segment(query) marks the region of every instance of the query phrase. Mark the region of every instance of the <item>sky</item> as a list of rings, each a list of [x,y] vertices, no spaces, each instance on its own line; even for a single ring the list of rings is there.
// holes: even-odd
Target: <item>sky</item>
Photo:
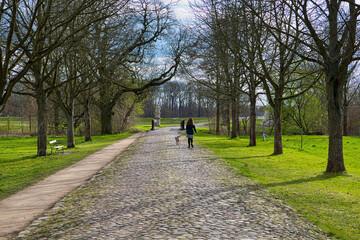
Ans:
[[[179,21],[185,23],[189,21],[194,17],[192,13],[192,9],[190,7],[190,2],[194,2],[196,0],[164,0],[162,1],[166,4],[169,3],[173,3],[173,7],[172,7],[176,16]]]

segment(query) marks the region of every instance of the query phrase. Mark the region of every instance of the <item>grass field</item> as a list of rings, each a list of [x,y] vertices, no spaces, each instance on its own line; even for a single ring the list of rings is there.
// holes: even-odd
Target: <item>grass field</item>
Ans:
[[[17,133],[15,134],[28,133],[29,131],[29,121],[22,121],[20,117],[0,117],[0,134],[3,133]]]
[[[232,140],[225,136],[217,136],[205,133],[200,133],[195,136],[195,141],[210,149],[237,169],[240,174],[247,176],[259,183],[259,187],[266,187],[275,195],[297,210],[302,215],[317,225],[331,236],[342,239],[360,239],[360,145],[360,137],[344,137],[344,157],[348,173],[331,175],[324,174],[327,162],[328,136],[304,136],[304,142],[302,150],[300,136],[283,136],[284,155],[273,155],[273,141],[263,141],[261,136],[257,138],[257,147],[248,147],[249,137],[240,137]]]
[[[360,137],[344,137],[344,154],[346,167],[348,172],[343,174],[331,175],[324,174],[327,162],[328,136],[304,136],[303,147],[302,149],[299,135],[283,136],[284,155],[272,155],[273,149],[273,141],[263,141],[261,136],[257,137],[257,147],[248,147],[249,140],[247,136],[231,139],[226,136],[218,136],[205,133],[208,129],[199,129],[205,132],[200,131],[195,137],[196,143],[208,148],[235,167],[240,174],[247,176],[259,183],[259,188],[267,188],[276,196],[291,206],[309,220],[316,224],[330,235],[342,239],[360,239],[360,153]],[[83,137],[76,137],[76,147],[64,151],[71,154],[62,155],[54,154],[44,157],[36,157],[36,137],[0,137],[0,200],[80,160],[94,152],[132,134],[132,132],[116,135],[94,136],[92,142],[83,143]],[[142,119],[135,125],[134,129],[145,131],[151,129],[151,119]],[[185,119],[161,119],[161,126],[180,126],[180,121]],[[56,137],[60,143],[66,145],[66,137]],[[195,123],[207,122],[206,118],[195,119]],[[56,138],[48,137],[49,141]]]
[[[51,154],[44,157],[37,157],[37,137],[0,137],[0,200],[34,183],[39,181],[52,174],[62,169],[75,163],[89,155],[119,140],[129,136],[133,134],[133,131],[121,134],[115,135],[93,136],[91,142],[83,142],[84,137],[76,137],[76,148],[65,149],[65,155]],[[58,140],[61,145],[66,145],[66,137],[48,137],[48,142],[54,139]]]
[[[0,137],[0,200],[43,179],[48,176],[64,168],[73,164],[91,154],[121,139],[131,135],[136,131],[146,131],[151,129],[151,119],[139,119],[138,123],[132,128],[131,132],[116,135],[92,136],[93,142],[83,142],[83,137],[75,137],[76,147],[71,149],[65,149],[65,153],[72,153],[63,155],[54,154],[44,157],[37,157],[37,137]],[[9,129],[15,130],[15,126],[19,127],[20,119],[4,117],[0,119],[0,127],[7,128],[8,121],[14,126]],[[163,118],[161,122],[162,127],[169,126],[180,126],[181,119],[169,119]],[[62,145],[66,145],[66,137],[53,137],[49,136],[48,141],[55,139]],[[202,122],[206,122],[206,118],[195,118],[195,121]]]

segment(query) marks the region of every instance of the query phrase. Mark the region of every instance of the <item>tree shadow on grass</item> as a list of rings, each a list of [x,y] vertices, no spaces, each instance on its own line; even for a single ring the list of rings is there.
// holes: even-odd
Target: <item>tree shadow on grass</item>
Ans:
[[[245,159],[249,159],[262,158],[267,158],[273,156],[271,155],[262,155],[260,156],[241,157],[236,157],[238,158],[232,157],[224,157],[223,159],[232,161],[236,161]]]
[[[324,172],[312,177],[296,179],[287,181],[262,184],[261,183],[253,185],[256,189],[253,190],[260,189],[284,186],[313,182],[332,180],[332,179],[344,177],[348,177],[350,176],[346,173],[329,174]],[[236,158],[232,157],[228,157],[222,158],[228,162],[232,162],[238,164],[240,164],[241,168],[246,171],[249,166],[248,162],[242,160],[248,159],[263,158],[267,158],[272,157],[275,155],[272,154],[268,155],[257,156],[245,157],[240,157]]]
[[[325,181],[333,179],[339,177],[345,177],[348,175],[340,174],[331,174],[323,173],[313,177],[297,179],[288,181],[272,183],[264,184],[262,184],[263,187],[268,188],[282,186],[286,186],[296,184],[306,183],[310,182]]]
[[[3,164],[8,163],[13,163],[20,162],[28,160],[31,160],[39,158],[39,159],[42,157],[40,157],[35,154],[34,155],[30,155],[17,158],[13,159],[1,160],[2,165]]]

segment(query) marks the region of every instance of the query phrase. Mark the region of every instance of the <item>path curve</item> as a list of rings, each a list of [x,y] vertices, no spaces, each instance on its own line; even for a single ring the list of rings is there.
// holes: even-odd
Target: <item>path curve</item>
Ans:
[[[181,137],[182,145],[176,147],[174,137],[179,134],[177,128],[164,128],[147,133],[134,144],[129,149],[125,154],[92,179],[89,183],[66,197],[40,218],[18,235],[17,239],[160,239],[323,239],[327,237],[302,218],[298,216],[288,207],[278,201],[273,201],[269,194],[264,190],[254,190],[254,182],[235,173],[224,161],[220,160],[211,152],[196,145],[196,135],[194,148],[188,150],[185,137]]]

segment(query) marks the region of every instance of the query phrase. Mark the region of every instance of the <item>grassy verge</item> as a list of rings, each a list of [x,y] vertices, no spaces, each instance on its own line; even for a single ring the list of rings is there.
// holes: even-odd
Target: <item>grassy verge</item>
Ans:
[[[76,148],[65,149],[65,155],[52,154],[44,157],[36,157],[37,147],[37,137],[0,137],[0,199],[2,199],[41,180],[50,175],[62,169],[75,163],[89,155],[117,141],[133,134],[135,132],[127,132],[122,134],[114,135],[93,136],[91,142],[84,142],[82,137],[76,137]],[[66,145],[66,137],[48,137],[48,141],[55,139],[62,145]]]
[[[232,140],[224,136],[217,136],[205,133],[198,133],[195,139],[201,145],[210,149],[237,169],[240,174],[247,176],[258,182],[263,187],[267,188],[281,199],[294,208],[307,219],[316,224],[330,235],[342,239],[360,239],[360,206],[359,202],[360,196],[360,137],[344,137],[344,157],[348,173],[333,175],[324,174],[327,162],[327,152],[328,136],[305,136],[302,150],[300,136],[283,136],[284,155],[273,155],[273,142],[268,140],[264,142],[261,137],[257,138],[257,147],[248,147],[249,137],[241,137]]]

